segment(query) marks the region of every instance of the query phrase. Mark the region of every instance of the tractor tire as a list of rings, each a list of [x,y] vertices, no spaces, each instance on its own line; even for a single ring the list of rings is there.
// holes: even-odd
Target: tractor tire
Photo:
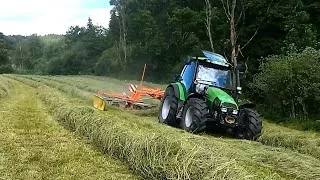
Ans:
[[[261,135],[262,129],[262,122],[258,114],[252,109],[248,108],[244,108],[240,110],[239,123],[240,125],[238,131],[237,129],[237,134],[238,138],[254,141],[258,139]]]
[[[175,95],[174,93],[174,89],[172,87],[168,87],[165,92],[163,99],[162,98],[159,110],[159,114],[158,119],[160,123],[162,123],[166,124],[170,126],[176,127],[178,124],[176,116],[177,115],[178,107],[178,99]]]
[[[182,117],[180,125],[185,131],[196,134],[204,132],[206,128],[207,119],[210,117],[209,108],[207,104],[204,99],[198,98],[190,98],[187,102],[183,110]]]

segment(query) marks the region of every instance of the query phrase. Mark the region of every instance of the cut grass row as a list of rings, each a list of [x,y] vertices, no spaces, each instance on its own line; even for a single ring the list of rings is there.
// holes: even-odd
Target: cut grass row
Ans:
[[[242,167],[237,167],[237,164],[232,159],[221,157],[196,146],[177,140],[168,139],[167,137],[154,134],[136,131],[125,124],[119,123],[120,121],[117,116],[107,118],[96,113],[92,108],[68,103],[70,101],[59,93],[49,88],[41,87],[38,91],[39,95],[46,105],[50,107],[53,114],[62,124],[81,135],[86,137],[99,147],[106,153],[110,155],[115,156],[127,162],[130,167],[147,179],[222,179],[226,178],[231,179],[246,179],[250,177],[249,173]]]
[[[111,78],[104,77],[88,76],[36,76],[43,78],[56,81],[61,83],[70,85],[75,86],[78,88],[91,92],[95,92],[99,90],[101,90],[105,91],[109,93],[119,93],[128,92],[128,88],[130,83],[139,85],[137,84],[141,83],[137,81],[126,81],[126,82]],[[148,83],[144,82],[144,85],[148,87],[155,88],[160,88],[164,89],[166,87],[163,85]]]
[[[91,92],[97,92],[98,90],[102,90],[111,93],[115,93],[126,92],[128,89],[128,85],[127,87],[126,83],[121,83],[120,87],[119,84],[111,80],[109,80],[106,82],[101,81],[93,79],[89,80],[88,79],[88,78],[80,76],[78,77],[70,76],[72,77],[66,76],[58,76],[60,77],[54,76],[41,76],[41,78],[47,79],[59,82],[65,84],[74,86],[80,89],[85,90]]]
[[[227,158],[219,158],[211,157],[211,153],[207,155],[195,146],[189,146],[188,150],[184,150],[179,140],[172,141],[155,135],[150,132],[150,136],[146,136],[143,131],[136,131],[136,129],[121,123],[121,118],[110,116],[109,118],[102,116],[91,108],[74,104],[69,104],[70,100],[64,97],[60,94],[49,88],[42,87],[38,82],[33,83],[29,80],[25,81],[20,76],[15,78],[34,87],[39,87],[39,95],[50,108],[57,119],[67,127],[88,138],[105,152],[124,160],[134,169],[143,175],[147,179],[202,179],[206,177],[209,179],[222,179],[226,178],[233,179],[246,179],[250,175],[244,170],[237,170],[234,160]],[[200,167],[197,163],[198,157],[202,157],[206,159]],[[221,164],[217,165],[221,160]]]
[[[125,136],[127,140],[135,142],[137,137],[145,138],[144,144],[153,145],[149,148],[156,152],[159,149],[161,154],[161,148],[155,148],[153,147],[168,147],[163,144],[157,145],[147,142],[153,140],[149,137],[158,136],[162,139],[166,139],[165,144],[175,142],[179,142],[184,144],[180,146],[170,145],[169,152],[173,149],[183,150],[184,153],[191,153],[194,146],[201,149],[197,163],[193,166],[201,166],[207,168],[206,164],[208,157],[201,156],[201,154],[206,154],[210,156],[210,162],[220,158],[222,164],[229,162],[236,167],[246,170],[244,175],[235,176],[236,178],[243,177],[250,174],[256,176],[255,179],[260,179],[264,178],[271,179],[276,179],[282,177],[287,178],[310,179],[320,178],[319,160],[311,157],[280,148],[275,148],[264,146],[258,143],[243,141],[223,139],[200,136],[194,136],[175,129],[170,128],[166,126],[162,126],[147,118],[138,117],[128,113],[111,110],[106,113],[98,113],[100,120],[94,120],[87,117],[87,124],[83,125],[83,129],[89,128],[92,132],[82,131],[83,135],[92,136],[92,141],[96,141],[100,139],[96,145],[102,148],[106,146],[113,148],[115,145],[111,142],[106,143],[105,141],[101,142],[101,139],[108,138],[103,135],[98,135],[107,132],[107,129],[99,130],[101,123],[113,124],[118,128],[113,128],[109,133],[116,132],[116,139],[123,139],[125,134],[130,137],[135,139],[131,139]],[[159,177],[154,174],[162,174],[166,177],[171,177],[180,173],[170,173],[172,167],[161,166],[160,170],[155,167],[157,159],[161,162],[161,158],[156,155],[149,155],[154,159],[147,161],[149,165],[146,167],[142,166],[142,169],[147,169],[147,171],[140,172],[145,176],[150,177]],[[74,121],[81,121],[81,117],[85,117],[85,115],[81,114],[75,118],[67,113],[68,117],[62,116],[60,119],[68,122],[69,126],[82,125]],[[123,147],[131,146],[127,145],[125,140],[119,142],[118,152],[124,151]],[[137,163],[140,159],[123,158],[130,163]],[[174,168],[183,169],[181,164],[177,163]],[[190,176],[194,171],[187,171],[184,175]],[[74,109],[73,114],[81,113]],[[125,155],[115,154],[121,158]],[[91,122],[95,122],[99,125],[92,125]],[[88,117],[96,117],[91,114]],[[99,126],[92,129],[91,126]],[[232,168],[228,171],[235,171]],[[179,160],[184,159],[179,156]],[[140,167],[136,170],[141,171]],[[167,161],[173,158],[171,156]],[[57,107],[63,106],[59,104]],[[146,162],[144,160],[139,163]],[[41,90],[46,95],[45,91]],[[173,157],[174,160],[178,157]],[[196,171],[201,173],[203,171]],[[58,99],[57,97],[52,99]]]
[[[320,159],[320,137],[317,133],[307,132],[300,131],[287,128],[270,123],[264,121],[264,127],[262,136],[259,140],[262,144],[271,146],[276,147],[283,147],[291,149],[301,153],[307,154],[311,155]],[[85,90],[72,87],[67,84],[71,83],[64,84],[53,81],[49,78],[44,79],[39,76],[37,77],[29,76],[26,78],[31,78],[45,84],[59,89],[66,93],[70,94],[76,97],[90,101],[92,97],[92,94],[85,91]],[[143,120],[143,124],[138,125],[142,127],[147,125],[148,126],[157,129],[158,125],[153,123],[148,123],[154,121],[155,116]],[[156,115],[158,109],[145,112],[135,112],[135,114],[141,114],[145,116],[150,115]],[[126,117],[122,118],[126,119],[130,118],[130,114],[126,113]],[[68,81],[67,79],[63,81]]]
[[[86,103],[90,103],[91,104],[92,97],[92,93],[88,92],[89,91],[82,90],[73,86],[70,86],[65,84],[50,80],[41,78],[40,76],[19,75],[18,75],[7,75],[5,76],[16,80],[25,82],[34,87],[37,87],[43,85],[43,84],[57,89],[71,96],[78,98],[83,101],[86,101]]]
[[[43,79],[47,79],[53,81],[59,82],[60,83],[65,84],[79,88],[79,89],[94,93],[101,91],[109,93],[120,93],[120,94],[124,93],[129,94],[129,82],[125,82],[110,78],[105,78],[101,77],[93,78],[96,76],[36,76]],[[153,88],[160,88],[165,89],[165,87],[166,86],[149,83],[144,83],[144,87],[145,86]],[[159,100],[149,99],[146,97],[147,99],[143,102],[148,103],[150,103],[155,105],[159,105]],[[132,83],[137,85],[140,83],[135,81],[131,81],[130,83]],[[96,80],[99,79],[101,78],[105,79],[102,81]]]
[[[77,81],[76,79],[73,84],[70,82],[66,84],[62,82],[68,81],[66,80],[61,81],[57,80],[52,80],[52,78],[48,76],[41,76],[11,75],[6,75],[9,77],[18,80],[22,78],[27,80],[30,84],[30,80],[35,82],[36,87],[37,86],[42,83],[46,85],[57,89],[69,95],[80,99],[80,100],[84,101],[88,104],[92,105],[92,96],[94,91],[90,92],[87,88],[83,88],[80,83],[76,83]],[[132,110],[130,111],[131,113],[143,116],[151,116],[157,113],[157,109],[153,109],[145,111],[140,111]],[[109,108],[116,109],[118,108],[110,107]],[[78,88],[76,87],[81,87],[84,89]],[[111,90],[115,91],[115,88]]]
[[[264,129],[263,136],[258,140],[263,144],[272,146],[277,147],[283,147],[298,151],[299,152],[312,155],[320,159],[320,136],[316,133],[308,132],[304,132],[287,128],[269,123],[264,120]],[[83,90],[89,90],[89,88],[83,87],[82,88],[81,83],[85,80],[81,78],[74,85]],[[155,116],[158,110],[152,110],[147,112],[141,112],[141,114],[146,115]],[[72,80],[65,77],[61,82],[68,85],[72,84]],[[59,81],[60,77],[51,77],[47,79],[53,79]],[[115,86],[111,84],[110,89],[111,89]],[[77,77],[72,78],[75,80]],[[135,113],[139,115],[139,112]],[[90,79],[86,81],[90,81]]]
[[[10,81],[9,81],[5,78],[2,76],[0,76],[0,98],[2,98],[8,96],[10,94],[10,90],[9,90],[11,85]]]
[[[284,147],[290,149],[295,150],[298,152],[311,155],[319,159],[320,159],[320,137],[318,133],[309,131],[301,131],[288,128],[270,123],[264,122],[264,131],[262,135],[259,140],[262,143],[266,145],[277,147]]]
[[[48,115],[34,89],[10,79],[12,85],[10,97],[0,101],[0,179],[71,179],[141,179],[133,174],[128,168],[120,162],[109,157],[102,156],[104,155],[84,142],[77,139],[74,135],[63,128]]]

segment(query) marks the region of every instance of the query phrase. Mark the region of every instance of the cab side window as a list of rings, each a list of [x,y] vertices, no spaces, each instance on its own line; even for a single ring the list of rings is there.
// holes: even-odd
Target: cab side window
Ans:
[[[194,62],[192,62],[188,65],[186,65],[181,75],[182,81],[182,85],[183,83],[188,91],[189,91],[193,83],[194,79],[195,67],[196,69],[196,63]]]

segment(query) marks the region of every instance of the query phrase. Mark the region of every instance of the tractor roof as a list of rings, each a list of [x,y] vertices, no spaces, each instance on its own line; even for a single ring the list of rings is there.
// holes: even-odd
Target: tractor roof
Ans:
[[[228,62],[222,55],[215,53],[207,51],[202,51],[205,57],[194,57],[194,58],[199,60],[204,61],[215,64],[223,66],[228,67],[230,66],[230,62],[229,64]]]

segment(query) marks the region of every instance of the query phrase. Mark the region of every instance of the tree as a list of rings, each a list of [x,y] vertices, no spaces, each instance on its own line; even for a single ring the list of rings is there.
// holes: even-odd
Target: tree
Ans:
[[[110,3],[110,5],[114,5],[114,12],[115,10],[117,14],[119,19],[119,28],[120,32],[119,35],[119,40],[122,51],[123,55],[123,60],[124,62],[123,69],[125,72],[126,68],[128,55],[127,43],[127,18],[126,9],[126,5],[124,0],[111,0]],[[122,60],[122,57],[121,58]]]
[[[87,29],[93,29],[94,27],[92,19],[89,17],[88,20],[87,25]]]
[[[307,47],[316,47],[318,42],[317,41],[317,31],[313,24],[311,23],[310,22],[310,16],[304,9],[302,4],[298,3],[295,8],[293,13],[287,16],[285,20],[284,30],[288,32],[286,36],[284,41],[285,47],[283,47],[284,53],[288,52],[289,51],[296,51],[300,52],[302,51]]]
[[[248,2],[240,0],[221,0],[225,15],[229,24],[230,39],[231,49],[231,62],[233,65],[235,70],[233,76],[234,81],[236,86],[240,86],[240,80],[239,73],[237,73],[236,68],[238,64],[238,58],[240,53],[243,56],[242,50],[248,46],[258,33],[258,31],[262,23],[268,15],[272,2],[269,2],[269,6],[266,11],[264,15],[265,18],[262,18],[262,21],[257,23],[258,25],[255,31],[251,37],[242,45],[239,40],[239,31],[238,26],[240,22],[245,23],[244,17],[245,17],[246,10],[247,8],[245,3],[251,4],[250,3],[251,1]]]
[[[3,40],[0,39],[0,66],[3,65],[5,65],[9,63],[9,61],[7,49],[5,45]]]
[[[13,70],[9,61],[8,52],[4,39],[5,37],[0,31],[0,73],[11,73]]]
[[[210,0],[205,0],[206,4],[205,9],[206,16],[205,21],[206,28],[207,30],[207,34],[209,39],[212,52],[216,51],[214,49],[212,33],[212,24],[213,8],[212,8]]]

